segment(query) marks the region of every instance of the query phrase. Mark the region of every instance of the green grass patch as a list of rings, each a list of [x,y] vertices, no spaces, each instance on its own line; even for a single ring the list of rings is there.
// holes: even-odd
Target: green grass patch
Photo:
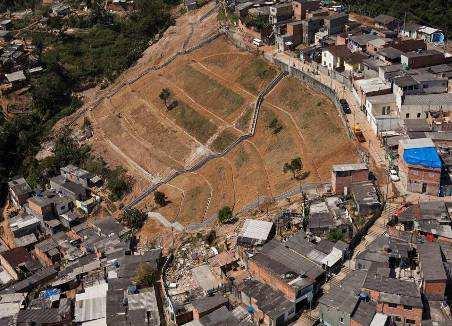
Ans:
[[[211,111],[224,117],[226,117],[242,106],[244,102],[244,98],[240,95],[225,87],[216,80],[201,72],[189,65],[185,65],[179,72],[178,81],[181,81],[186,92],[197,102]]]
[[[212,146],[211,146],[213,150],[217,152],[221,152],[225,150],[228,146],[238,138],[231,130],[227,130],[222,131],[217,138],[213,141]]]
[[[249,159],[247,154],[243,148],[244,147],[240,147],[240,148],[235,159],[235,163],[237,167],[237,168],[241,168],[243,165],[247,163],[248,159]]]
[[[245,111],[236,122],[236,128],[245,132],[248,132],[250,127],[250,123],[251,123],[253,117],[254,109],[253,107],[247,107]]]
[[[269,82],[276,76],[277,70],[273,67],[268,64],[263,58],[257,57],[248,66],[244,67],[243,71],[237,81],[246,89],[251,92],[256,94]]]
[[[174,119],[177,124],[183,128],[200,142],[204,143],[217,131],[217,126],[211,121],[192,108],[182,101],[178,100],[178,107],[175,108],[169,111],[169,115]]]

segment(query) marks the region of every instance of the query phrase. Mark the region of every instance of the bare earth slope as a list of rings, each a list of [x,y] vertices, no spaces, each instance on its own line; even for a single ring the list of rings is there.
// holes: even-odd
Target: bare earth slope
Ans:
[[[236,48],[223,35],[189,54],[179,56],[165,68],[149,72],[102,102],[88,114],[94,126],[93,148],[111,164],[120,164],[127,168],[136,181],[133,192],[126,201],[154,182],[163,178],[176,169],[189,166],[209,153],[221,151],[241,135],[248,132],[257,95],[278,73],[277,68],[269,64],[262,58]],[[180,223],[186,226],[209,218],[225,205],[240,209],[260,196],[276,196],[299,185],[300,181],[282,171],[283,164],[300,155],[309,176],[300,183],[328,181],[331,163],[343,161],[356,161],[352,143],[347,137],[333,105],[327,98],[308,89],[296,79],[285,78],[267,97],[261,109],[255,136],[237,146],[225,157],[213,160],[194,173],[180,175],[159,189],[167,195],[170,204],[157,210],[167,221]],[[123,80],[131,80],[183,48],[191,46],[216,32],[216,14],[210,15],[200,23],[198,19],[213,7],[181,17],[173,29],[166,32],[160,41],[149,48],[139,62],[122,76],[111,88],[98,92],[96,96],[101,98]],[[172,100],[177,100],[178,106],[169,110],[159,96],[162,88],[169,88]],[[152,196],[148,196],[140,205],[147,210],[154,206]],[[275,119],[280,128],[276,133],[271,126]],[[145,229],[152,233],[153,227],[149,226]]]

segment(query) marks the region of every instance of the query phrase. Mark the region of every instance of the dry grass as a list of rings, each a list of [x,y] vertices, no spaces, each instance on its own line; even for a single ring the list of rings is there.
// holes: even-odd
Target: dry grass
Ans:
[[[235,127],[240,130],[246,132],[246,133],[250,131],[251,124],[254,112],[254,105],[249,105],[242,114],[237,120],[235,124]]]
[[[199,143],[208,144],[213,151],[221,151],[240,136],[240,131],[248,132],[252,116],[255,96],[277,73],[276,68],[266,63],[263,59],[239,50],[221,38],[189,55],[176,60],[166,68],[146,76],[113,97],[110,105],[105,104],[97,113],[95,128],[103,132],[127,156],[152,174],[163,175],[171,169],[187,162],[200,147]],[[159,189],[167,195],[170,202],[166,207],[156,209],[170,221],[177,221],[184,225],[200,222],[204,218],[210,216],[226,205],[238,210],[261,196],[277,195],[298,185],[298,181],[282,171],[283,164],[298,156],[302,158],[305,169],[311,173],[304,182],[319,182],[317,170],[324,181],[329,179],[331,164],[356,161],[353,143],[348,139],[333,105],[323,96],[309,90],[297,79],[285,78],[270,95],[262,107],[255,136],[234,148],[226,157],[210,161],[195,174],[182,175]],[[179,103],[178,107],[168,111],[158,96],[162,88],[168,87]],[[276,133],[268,126],[274,118],[282,128]],[[151,222],[146,226],[145,233],[162,231]],[[153,204],[153,199],[150,195],[141,206],[149,209]],[[115,161],[114,152],[106,151],[108,161]],[[142,178],[131,166],[123,163],[133,173]],[[127,162],[120,157],[116,161]]]
[[[227,45],[225,50],[229,50],[232,53],[213,55],[202,61],[204,64],[213,70],[223,73],[226,78],[237,83],[246,90],[251,93],[256,94],[266,86],[277,74],[277,69],[262,58],[248,53],[236,53],[239,51],[231,45]]]
[[[303,149],[301,145],[302,140],[296,131],[295,126],[291,120],[282,113],[267,105],[264,105],[261,110],[261,115],[258,122],[257,131],[253,140],[260,152],[268,172],[270,182],[274,193],[277,194],[281,193],[296,186],[299,182],[292,178],[292,174],[284,174],[282,168],[285,163],[298,156],[303,157]],[[275,134],[269,125],[274,118],[282,128],[279,132]],[[309,160],[304,163],[306,171],[312,170]],[[316,181],[309,178],[302,182]]]
[[[169,111],[169,116],[173,118],[175,122],[202,143],[204,143],[217,131],[217,126],[204,116],[194,109],[185,103],[178,99],[179,106]]]
[[[202,175],[209,183],[213,190],[210,204],[206,213],[207,218],[218,212],[220,208],[226,205],[233,207],[235,195],[233,176],[234,176],[233,167],[226,158],[208,162],[202,170]]]
[[[240,135],[236,130],[232,128],[228,128],[228,129],[223,130],[215,139],[212,143],[211,147],[214,151],[218,152],[222,152],[223,151],[233,142],[240,137]]]
[[[316,93],[309,89],[297,79],[290,77],[283,80],[271,94],[268,98],[269,102],[286,110],[290,113],[299,127],[303,136],[305,146],[309,151],[301,154],[301,158],[309,157],[314,161],[323,180],[328,180],[330,176],[330,169],[333,164],[347,162],[357,162],[356,145],[348,138],[347,133],[340,120],[337,110],[334,106],[325,96]]]
[[[227,88],[216,80],[201,72],[190,65],[185,65],[176,72],[177,81],[192,99],[221,117],[226,118],[237,110],[243,105],[245,100],[242,96]]]
[[[180,215],[179,213],[178,222],[184,225],[200,222],[204,218],[205,210],[208,204],[211,193],[210,185],[202,175],[198,174],[188,174],[175,178],[170,184],[184,190],[184,197],[182,201]]]

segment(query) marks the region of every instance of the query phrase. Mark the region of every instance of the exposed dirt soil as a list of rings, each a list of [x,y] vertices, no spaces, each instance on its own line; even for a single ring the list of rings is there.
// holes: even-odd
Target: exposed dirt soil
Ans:
[[[286,112],[290,115],[291,119],[296,125],[302,136],[305,149],[301,156],[304,163],[312,166],[311,174],[316,174],[317,178],[323,181],[328,181],[330,177],[331,167],[334,164],[347,162],[352,163],[358,162],[358,158],[356,148],[356,144],[348,138],[345,128],[340,120],[339,114],[333,104],[326,97],[319,94],[308,88],[297,79],[291,77],[283,80],[268,97],[268,103],[274,107]]]
[[[262,58],[238,49],[221,37],[190,54],[179,57],[166,67],[155,72],[151,72],[119,92],[90,113],[94,127],[93,148],[112,164],[125,166],[136,179],[133,192],[127,199],[131,198],[153,182],[169,174],[173,169],[189,166],[208,153],[222,151],[240,136],[249,131],[257,95],[277,73],[277,69]],[[237,211],[260,196],[273,196],[294,188],[301,183],[325,181],[329,179],[331,164],[338,162],[356,161],[352,143],[348,139],[333,105],[325,97],[310,90],[297,80],[286,77],[269,96],[262,106],[255,136],[237,146],[225,157],[211,161],[195,173],[181,175],[158,189],[166,194],[169,203],[163,207],[156,207],[151,194],[138,206],[144,210],[157,212],[170,222],[178,222],[186,226],[209,218],[222,207],[228,205]],[[137,65],[143,69],[147,66],[163,60],[156,53],[163,53],[162,58],[167,57],[176,43],[184,38],[168,33],[159,43],[160,52],[151,47]],[[305,170],[310,173],[304,180],[295,180],[290,173],[283,173],[283,164],[298,156],[302,158]],[[163,232],[161,226],[153,219],[143,229],[141,235],[147,241],[157,241],[155,235]],[[177,101],[177,105],[171,109],[159,96],[164,87],[170,90],[170,101]],[[194,35],[209,35],[207,25],[197,28],[189,42],[194,42]],[[130,76],[140,71],[137,66],[126,73]]]

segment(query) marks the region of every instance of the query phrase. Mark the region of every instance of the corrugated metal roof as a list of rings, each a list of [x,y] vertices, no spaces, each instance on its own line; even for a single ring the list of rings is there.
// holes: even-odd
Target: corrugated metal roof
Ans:
[[[106,297],[96,297],[98,298],[92,298],[78,301],[77,300],[75,304],[74,321],[77,322],[83,322],[107,317],[106,316]]]
[[[452,93],[445,93],[441,94],[435,94],[413,95],[407,95],[404,100],[403,105],[443,105],[445,106],[452,105]]]
[[[263,241],[267,240],[270,232],[273,226],[272,222],[258,220],[246,219],[243,225],[240,236],[248,238],[255,239],[257,239]]]
[[[430,138],[419,138],[417,139],[401,139],[399,143],[400,146],[405,149],[420,148],[436,147],[435,146],[433,142]]]
[[[362,163],[358,163],[360,164],[341,164],[333,165],[332,169],[333,169],[334,172],[345,171],[349,171],[366,170],[368,169],[366,165]]]

